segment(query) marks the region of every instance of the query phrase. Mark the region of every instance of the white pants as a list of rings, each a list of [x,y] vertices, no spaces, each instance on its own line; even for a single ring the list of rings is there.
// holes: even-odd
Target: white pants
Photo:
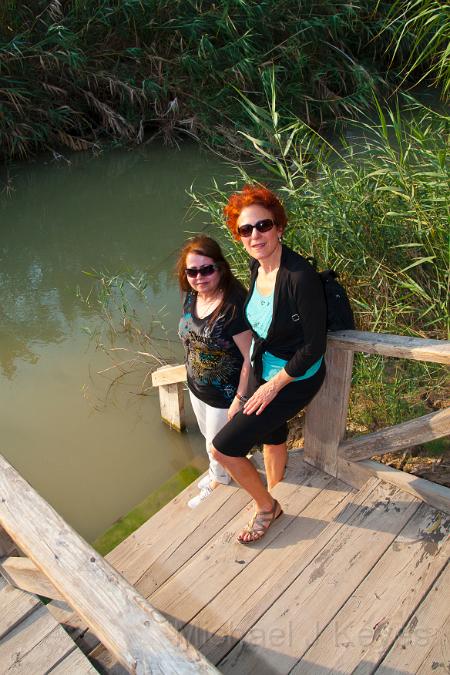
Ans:
[[[223,484],[228,484],[231,480],[229,475],[220,463],[211,457],[211,449],[212,441],[215,436],[222,428],[228,420],[228,409],[215,408],[207,404],[200,400],[189,390],[190,399],[200,430],[206,441],[206,449],[210,460],[209,473],[211,479]]]

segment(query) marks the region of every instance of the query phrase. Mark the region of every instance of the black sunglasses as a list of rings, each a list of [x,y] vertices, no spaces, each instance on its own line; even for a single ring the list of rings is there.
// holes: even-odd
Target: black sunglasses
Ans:
[[[240,237],[250,237],[254,228],[259,232],[262,233],[270,231],[275,225],[274,221],[271,219],[263,219],[258,221],[254,224],[246,224],[238,226],[237,230]]]
[[[191,278],[195,278],[199,273],[201,277],[211,276],[215,272],[217,268],[217,264],[207,264],[209,265],[204,265],[199,268],[186,268],[185,270],[187,277]]]

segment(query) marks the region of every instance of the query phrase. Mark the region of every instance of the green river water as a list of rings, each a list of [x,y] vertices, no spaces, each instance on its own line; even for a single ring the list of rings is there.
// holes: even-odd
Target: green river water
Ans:
[[[187,412],[188,432],[180,435],[161,423],[157,394],[137,396],[131,382],[117,388],[104,404],[109,380],[96,374],[110,365],[108,358],[86,334],[100,325],[98,305],[87,306],[79,297],[78,288],[84,296],[92,284],[82,271],[96,270],[144,272],[149,276],[149,304],[160,315],[181,360],[176,334],[181,299],[172,274],[176,253],[188,233],[205,229],[200,216],[188,221],[186,214],[190,201],[186,191],[193,182],[197,190],[207,189],[212,177],[224,176],[224,165],[200,152],[197,146],[185,144],[178,150],[152,144],[143,150],[106,152],[95,158],[82,154],[59,160],[52,158],[12,167],[14,192],[0,195],[0,404],[1,452],[76,530],[90,541],[184,466],[194,463],[201,469],[206,468],[206,454],[190,408]]]

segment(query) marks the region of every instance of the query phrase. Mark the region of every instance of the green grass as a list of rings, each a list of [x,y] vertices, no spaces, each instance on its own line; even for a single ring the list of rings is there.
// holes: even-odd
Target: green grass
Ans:
[[[115,523],[103,534],[96,539],[92,545],[100,554],[104,556],[117,546],[121,542],[175,497],[186,487],[199,477],[201,473],[196,467],[189,465],[168,480],[159,488],[152,493],[126,515],[121,518]]]
[[[424,454],[433,457],[438,457],[450,451],[450,438],[444,438],[440,439],[437,439],[424,444],[423,446],[424,450]]]

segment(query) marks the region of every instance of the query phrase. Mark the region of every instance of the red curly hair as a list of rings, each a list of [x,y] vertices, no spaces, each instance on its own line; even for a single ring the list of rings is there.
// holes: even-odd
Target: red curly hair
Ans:
[[[241,191],[231,195],[224,209],[224,213],[227,225],[234,238],[238,241],[239,237],[237,227],[237,221],[243,208],[255,204],[259,204],[271,212],[276,226],[284,230],[287,224],[287,217],[283,205],[277,196],[263,185],[245,185]]]

